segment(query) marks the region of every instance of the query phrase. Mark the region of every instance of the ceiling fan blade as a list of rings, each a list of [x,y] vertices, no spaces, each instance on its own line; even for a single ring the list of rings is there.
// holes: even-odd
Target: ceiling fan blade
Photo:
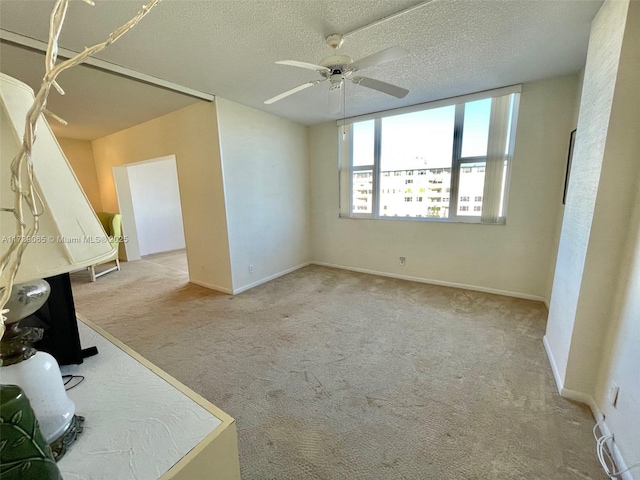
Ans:
[[[341,111],[342,99],[344,94],[343,83],[339,83],[331,86],[329,90],[329,96],[328,100],[329,108],[329,112],[332,114],[336,114]]]
[[[263,103],[269,105],[278,101],[286,97],[317,84],[320,82],[315,81],[306,83],[294,88],[282,93],[267,100]]]
[[[406,96],[409,92],[409,90],[384,82],[370,78],[366,77],[355,77],[351,79],[353,83],[359,85],[376,90],[394,96],[398,98],[402,98]]]
[[[292,60],[285,60],[281,61],[274,62],[277,64],[286,65],[303,68],[312,70],[320,72],[323,71],[330,72],[330,69],[319,65],[303,62]]]
[[[402,58],[410,54],[405,48],[399,46],[395,46],[378,52],[358,60],[351,64],[351,68],[354,70],[360,70],[398,59]]]

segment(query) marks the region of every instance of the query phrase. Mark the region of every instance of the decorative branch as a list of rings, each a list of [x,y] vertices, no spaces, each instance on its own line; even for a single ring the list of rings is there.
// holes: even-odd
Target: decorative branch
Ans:
[[[42,113],[51,113],[46,110],[47,99],[52,86],[63,96],[65,91],[56,83],[57,76],[65,70],[81,63],[91,56],[106,48],[139,23],[161,0],[151,0],[129,21],[110,34],[107,40],[91,47],[87,47],[80,53],[57,64],[58,42],[67,10],[69,0],[56,0],[50,19],[49,38],[45,61],[46,72],[34,101],[26,116],[25,130],[21,147],[11,163],[11,188],[14,193],[14,209],[2,209],[2,211],[12,211],[15,219],[16,231],[15,241],[11,242],[7,251],[0,259],[0,339],[4,334],[7,309],[3,309],[9,299],[13,285],[25,248],[30,243],[26,240],[37,233],[39,226],[39,218],[44,210],[43,202],[35,186],[31,154],[36,135],[37,120]],[[94,5],[91,0],[83,0],[90,5]],[[58,116],[53,117],[61,121]]]

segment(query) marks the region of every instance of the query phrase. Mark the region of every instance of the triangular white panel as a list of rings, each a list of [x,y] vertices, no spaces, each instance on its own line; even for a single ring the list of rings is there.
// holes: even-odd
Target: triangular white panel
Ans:
[[[15,282],[19,283],[37,278],[44,278],[97,264],[113,255],[114,251],[103,229],[45,119],[41,117],[38,122],[32,157],[36,185],[45,203],[45,212],[40,218],[40,229],[32,244],[26,248]],[[0,207],[13,208],[13,193],[10,187],[10,163],[21,146],[27,112],[33,103],[33,91],[26,85],[4,74],[0,74],[0,98],[1,102],[0,119]],[[11,212],[0,212],[0,254],[5,253],[15,232],[15,221]]]

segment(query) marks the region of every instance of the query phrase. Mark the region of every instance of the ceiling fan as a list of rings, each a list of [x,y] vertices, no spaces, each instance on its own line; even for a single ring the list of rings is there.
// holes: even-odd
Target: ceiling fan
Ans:
[[[336,50],[343,44],[343,36],[338,33],[327,36],[326,43],[333,48],[334,54],[325,58],[316,64],[290,60],[276,61],[277,64],[287,65],[316,71],[323,78],[305,83],[269,99],[263,102],[268,105],[312,86],[329,81],[329,106],[331,113],[339,113],[345,80],[349,80],[354,84],[373,89],[398,98],[402,98],[409,94],[408,90],[391,84],[356,74],[361,70],[405,57],[410,53],[400,46],[391,47],[368,56],[354,62],[348,55],[337,54]]]

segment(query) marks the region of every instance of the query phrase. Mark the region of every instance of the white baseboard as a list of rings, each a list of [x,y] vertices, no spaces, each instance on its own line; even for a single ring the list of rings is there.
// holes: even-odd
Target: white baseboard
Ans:
[[[469,290],[518,298],[543,302],[547,306],[547,302],[544,297],[518,292],[484,287],[473,285],[449,282],[397,274],[336,264],[314,261],[309,261],[264,278],[257,281],[232,290],[222,287],[198,281],[190,280],[193,283],[225,293],[232,294],[238,294],[279,277],[313,264],[316,265],[362,273],[422,283]]]
[[[600,422],[601,432],[605,435],[611,435],[612,433],[606,423],[605,416],[592,395],[582,392],[570,389],[564,387],[562,378],[560,376],[557,365],[546,336],[543,336],[543,343],[554,377],[559,394],[564,398],[587,405],[589,407],[596,422]],[[608,444],[612,447],[611,452],[618,471],[626,471],[627,465],[615,442]],[[634,480],[632,473],[628,471],[616,477],[620,480]]]
[[[590,409],[595,420],[600,421],[604,419],[604,415],[602,413],[593,396],[589,394],[582,392],[562,387],[560,391],[560,394],[563,398],[587,405]]]
[[[192,279],[190,277],[189,282],[207,288],[221,292],[227,294],[233,294],[232,290],[227,288],[201,281]]]
[[[563,398],[585,404],[589,407],[596,422],[600,422],[600,429],[603,435],[613,435],[606,422],[605,416],[599,407],[593,396],[585,393],[565,388],[561,388],[560,394]],[[625,472],[615,477],[618,480],[635,480],[631,471],[626,471],[627,465],[615,441],[615,436],[613,441],[607,443],[616,466],[617,471]]]
[[[142,260],[143,259],[147,259],[155,257],[153,256],[158,256],[171,253],[184,252],[186,253],[186,247],[182,247],[182,248],[173,249],[162,251],[141,255]]]
[[[615,478],[621,480],[634,480],[634,477],[632,471],[625,471],[628,467],[614,440],[613,444],[609,441],[608,446],[612,447],[611,451],[617,470],[623,472]],[[604,415],[600,414],[602,418],[600,425],[600,429],[603,435],[613,435],[606,422],[604,419]]]
[[[340,269],[362,273],[387,277],[416,282],[456,288],[506,296],[532,300],[541,302],[545,302],[545,297],[534,295],[524,293],[465,284],[437,280],[391,273],[336,264],[315,261],[311,261],[310,264]]]
[[[311,264],[311,262],[306,262],[269,276],[247,285],[234,289],[232,293],[235,295],[243,292],[262,284],[270,281],[287,274],[305,267]]]
[[[564,387],[564,383],[559,371],[552,351],[546,335],[543,338],[543,343],[554,378],[558,392],[563,398],[585,404],[590,408],[596,421],[600,421],[603,417],[603,415],[595,400],[591,395],[578,391],[569,389]]]
[[[543,343],[552,371],[557,388],[559,393],[562,395],[563,381],[558,370],[556,362],[547,339],[546,334],[543,338]]]

